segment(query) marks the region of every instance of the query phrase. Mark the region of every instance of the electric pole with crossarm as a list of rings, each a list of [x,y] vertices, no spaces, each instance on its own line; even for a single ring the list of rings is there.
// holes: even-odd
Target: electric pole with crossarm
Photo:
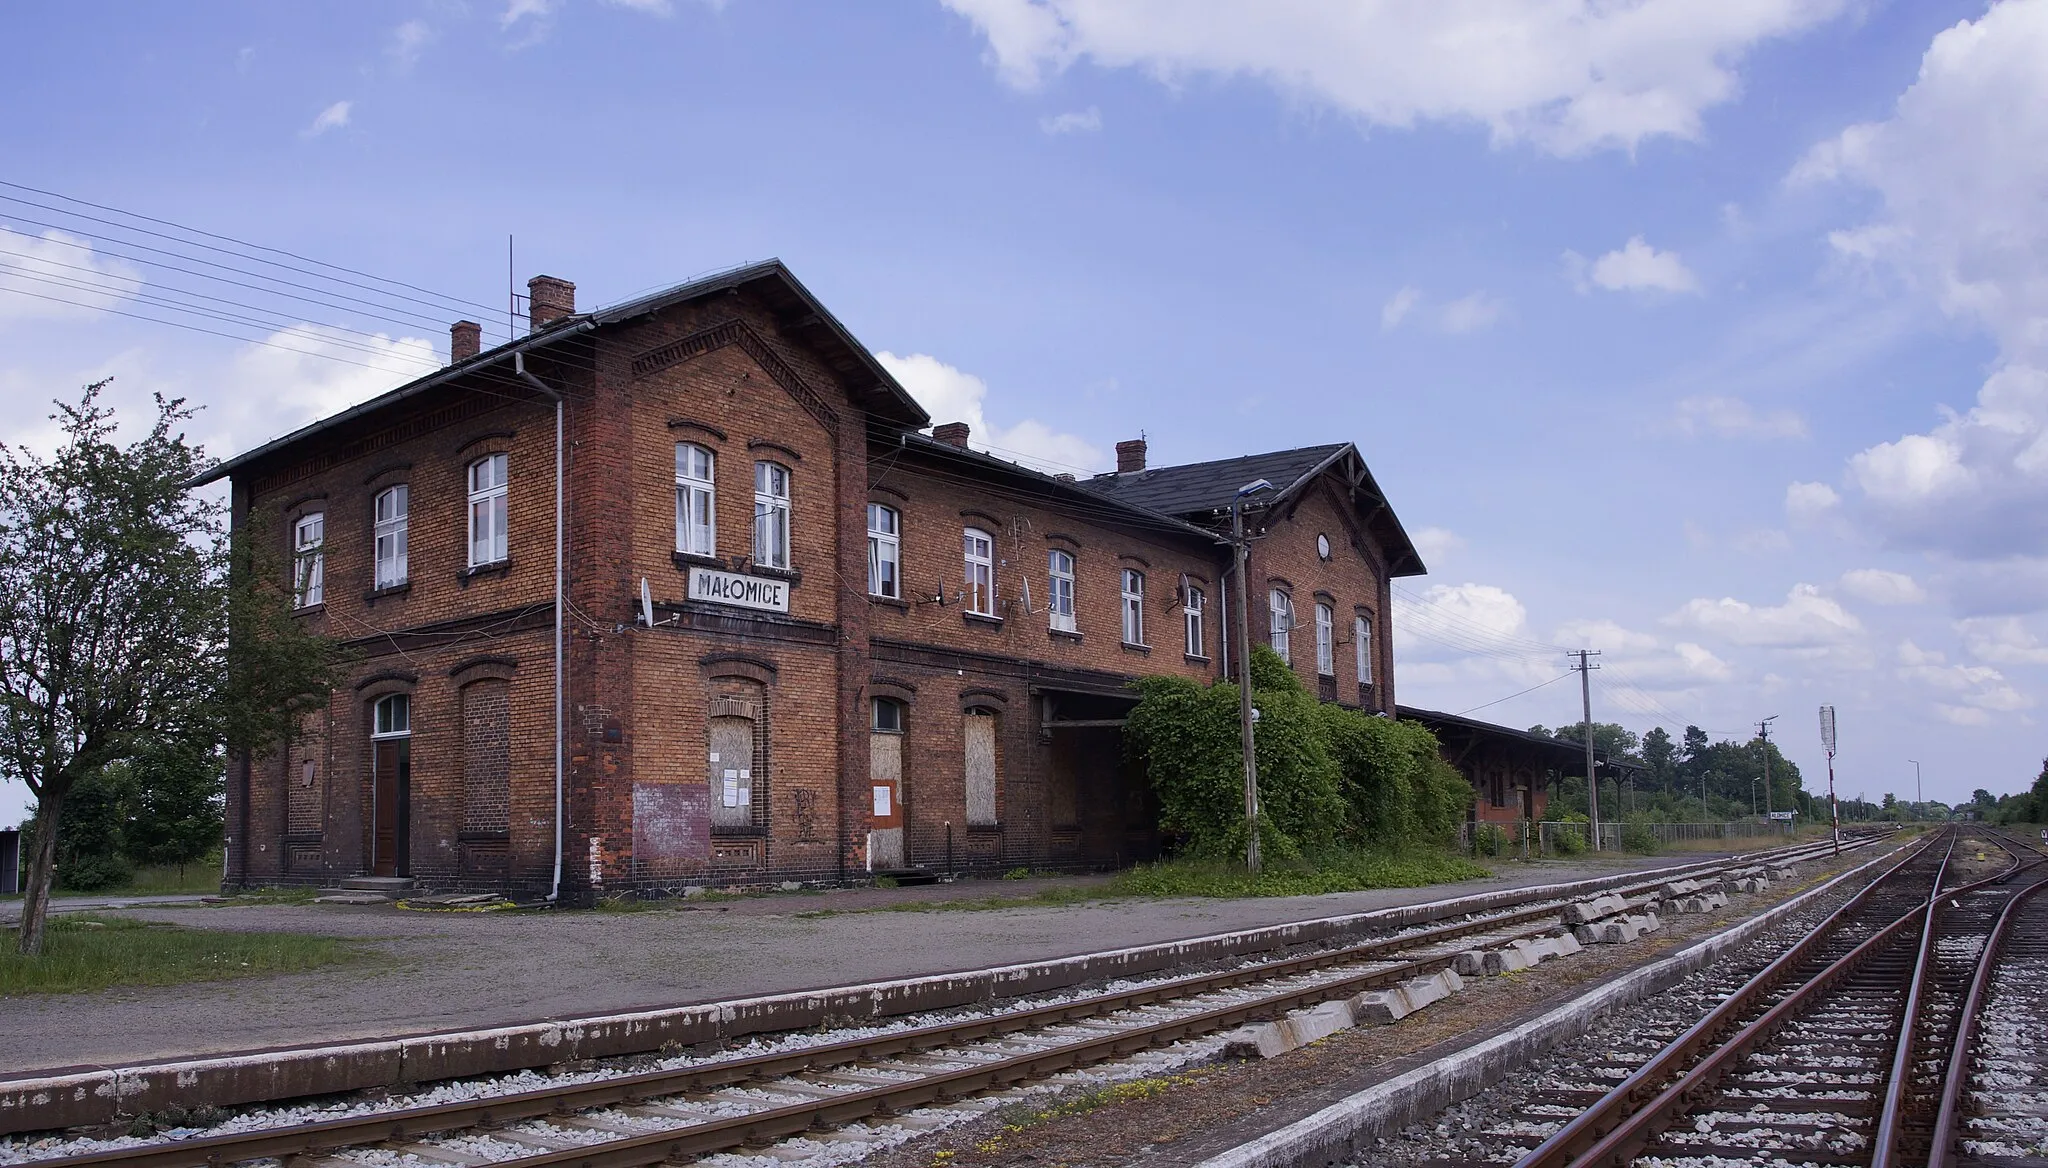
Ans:
[[[1589,662],[1589,657],[1600,655],[1600,651],[1583,649],[1569,652],[1567,656],[1577,658],[1577,663],[1571,667],[1582,674],[1582,701],[1584,720],[1583,738],[1588,789],[1588,802],[1593,851],[1601,850],[1601,840],[1598,784],[1594,755],[1593,724],[1590,708],[1590,671],[1600,667]]]

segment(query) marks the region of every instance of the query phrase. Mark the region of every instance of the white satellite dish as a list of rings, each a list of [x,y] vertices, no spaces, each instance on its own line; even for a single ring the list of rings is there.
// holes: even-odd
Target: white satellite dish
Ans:
[[[648,580],[644,575],[640,584],[640,604],[643,623],[651,629],[654,625],[654,617]]]

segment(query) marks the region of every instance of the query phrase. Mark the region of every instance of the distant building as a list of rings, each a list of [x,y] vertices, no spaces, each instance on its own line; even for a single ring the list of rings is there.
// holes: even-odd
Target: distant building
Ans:
[[[363,873],[586,900],[609,891],[782,880],[843,880],[901,868],[1120,865],[1158,852],[1151,792],[1125,772],[1119,725],[1134,699],[1123,685],[1138,674],[1228,675],[1228,505],[1239,486],[1263,477],[1248,576],[1251,635],[1277,648],[1323,699],[1392,715],[1391,582],[1424,566],[1355,447],[1341,442],[1193,465],[1149,467],[1143,439],[1117,444],[1117,472],[1074,481],[969,450],[966,425],[937,425],[780,262],[766,262],[590,314],[576,312],[574,285],[547,276],[531,280],[531,333],[484,352],[477,324],[456,323],[448,367],[225,462],[200,481],[232,478],[233,518],[289,554],[302,620],[347,644],[350,673],[327,708],[272,757],[239,760],[229,778],[227,882],[328,882]],[[567,574],[556,604],[557,519]]]

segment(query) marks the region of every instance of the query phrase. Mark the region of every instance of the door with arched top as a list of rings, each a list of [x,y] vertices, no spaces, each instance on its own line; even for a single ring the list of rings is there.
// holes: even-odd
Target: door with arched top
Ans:
[[[871,871],[905,867],[903,787],[903,751],[905,712],[902,703],[888,698],[875,698],[872,704],[870,762],[871,799],[868,862]]]
[[[370,866],[373,876],[396,877],[409,874],[410,696],[393,693],[377,700],[372,711],[372,766],[371,783],[372,821]]]

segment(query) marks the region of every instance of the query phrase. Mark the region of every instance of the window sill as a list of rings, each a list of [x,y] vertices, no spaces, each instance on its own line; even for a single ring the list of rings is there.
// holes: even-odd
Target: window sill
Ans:
[[[892,608],[906,613],[910,611],[911,605],[907,600],[869,594],[868,599],[871,606],[876,606]]]
[[[745,574],[787,580],[793,585],[800,583],[802,575],[801,570],[790,568],[776,568],[753,563]]]
[[[306,616],[324,613],[324,600],[319,602],[297,606],[292,609],[292,616]]]
[[[673,562],[678,569],[686,572],[691,566],[701,566],[723,571],[729,570],[729,566],[717,557],[677,551],[672,554]]]
[[[471,581],[479,578],[492,576],[503,577],[509,575],[513,562],[508,558],[467,568],[457,573],[458,584],[466,588]]]
[[[962,616],[965,623],[971,625],[978,624],[993,628],[1000,628],[1004,622],[1003,618],[987,614],[972,612],[964,612]]]
[[[457,833],[458,842],[473,843],[508,842],[510,837],[509,829],[492,829],[488,830],[462,830]]]
[[[372,606],[379,599],[406,595],[410,589],[410,580],[401,582],[374,589],[364,594],[365,603]]]
[[[753,826],[720,826],[715,824],[710,827],[710,835],[715,838],[766,838],[769,833],[767,827]]]
[[[1151,647],[1143,644],[1128,642],[1121,642],[1121,648],[1126,651],[1138,653],[1142,655],[1149,655],[1151,651]]]
[[[1209,656],[1198,654],[1184,653],[1184,659],[1187,663],[1205,665],[1211,664],[1212,660]]]
[[[1083,635],[1080,631],[1055,628],[1050,628],[1049,635],[1054,638],[1080,644],[1083,640]]]
[[[977,824],[971,823],[965,826],[969,836],[980,835],[999,835],[1003,830],[1001,823],[999,822]]]

